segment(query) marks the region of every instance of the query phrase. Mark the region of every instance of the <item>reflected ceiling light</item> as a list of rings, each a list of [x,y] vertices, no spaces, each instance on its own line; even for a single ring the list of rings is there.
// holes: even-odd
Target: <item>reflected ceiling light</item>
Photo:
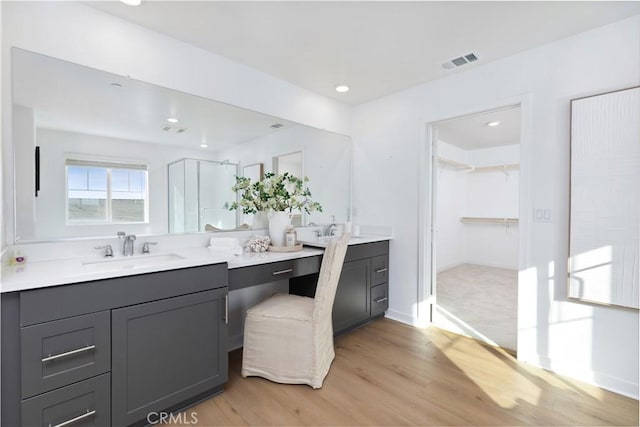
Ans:
[[[170,123],[174,123],[173,124],[180,122],[179,121],[178,119],[173,117],[169,117],[168,119],[167,117],[167,121]]]
[[[335,90],[340,93],[344,93],[349,91],[349,87],[346,85],[341,84],[335,86]]]
[[[208,144],[203,142],[203,143],[200,144],[200,147],[203,148],[208,148]]]
[[[142,0],[119,0],[123,3],[130,6],[139,6],[142,2]]]
[[[495,127],[501,124],[501,121],[492,121],[485,124],[489,127]]]

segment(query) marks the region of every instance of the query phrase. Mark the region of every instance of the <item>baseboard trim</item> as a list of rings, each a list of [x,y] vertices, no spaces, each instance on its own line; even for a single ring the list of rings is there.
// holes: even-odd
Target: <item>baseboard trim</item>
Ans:
[[[595,371],[578,369],[574,366],[570,364],[555,362],[548,358],[544,357],[534,357],[532,358],[518,358],[523,362],[535,365],[551,372],[584,382],[601,388],[636,400],[640,400],[640,384],[630,382],[620,378],[614,377],[604,373]]]
[[[416,318],[412,315],[397,311],[396,310],[388,309],[386,312],[384,317],[409,325],[414,326],[420,328],[428,327],[431,323],[429,319],[424,320]]]

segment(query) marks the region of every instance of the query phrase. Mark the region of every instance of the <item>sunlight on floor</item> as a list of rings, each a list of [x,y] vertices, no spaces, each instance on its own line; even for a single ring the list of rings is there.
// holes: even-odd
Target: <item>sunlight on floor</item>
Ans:
[[[428,334],[424,328],[423,332],[438,349],[479,388],[498,405],[506,409],[511,409],[525,402],[536,407],[539,404],[543,390],[551,386],[557,389],[569,391],[601,401],[605,393],[597,387],[578,383],[537,367],[518,362],[515,357],[500,347],[492,347],[463,336],[458,336],[452,333],[439,337]],[[501,378],[500,385],[496,385],[496,378]]]

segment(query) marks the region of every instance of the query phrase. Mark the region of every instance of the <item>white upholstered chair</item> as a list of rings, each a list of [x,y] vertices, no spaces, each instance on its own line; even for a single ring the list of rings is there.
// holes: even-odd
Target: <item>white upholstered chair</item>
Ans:
[[[345,233],[341,238],[331,240],[323,255],[316,291],[315,298],[286,294],[277,294],[249,309],[245,320],[242,377],[259,376],[279,383],[296,384],[307,384],[315,389],[321,388],[335,355],[333,342],[332,309],[338,283],[350,235]]]

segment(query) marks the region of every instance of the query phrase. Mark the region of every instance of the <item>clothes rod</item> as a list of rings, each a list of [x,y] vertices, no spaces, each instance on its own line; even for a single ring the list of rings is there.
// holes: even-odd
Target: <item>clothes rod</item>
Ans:
[[[511,224],[517,224],[519,220],[516,218],[505,218],[483,217],[460,217],[460,221],[464,223],[488,223]]]

